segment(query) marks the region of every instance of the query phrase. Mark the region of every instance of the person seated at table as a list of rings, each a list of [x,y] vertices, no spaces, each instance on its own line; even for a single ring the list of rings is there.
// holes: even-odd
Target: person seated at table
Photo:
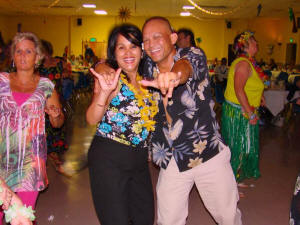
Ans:
[[[286,69],[287,73],[291,74],[295,74],[296,71],[294,62],[292,62],[286,65]]]
[[[272,57],[270,60],[270,64],[269,62],[268,67],[271,71],[276,70],[277,70],[277,64],[276,64],[274,59]]]
[[[221,104],[224,102],[224,92],[226,87],[227,81],[228,69],[227,64],[227,60],[225,57],[221,59],[221,64],[215,67],[214,71],[215,75],[216,84],[215,87],[215,91],[216,101]]]
[[[75,65],[76,61],[76,58],[74,54],[72,54],[68,60],[68,61],[71,65]]]
[[[89,44],[85,44],[84,49],[85,47],[85,52],[84,57],[85,55],[85,61],[89,64],[94,64],[91,62],[93,59],[93,58],[95,55],[94,51],[87,45]]]
[[[212,65],[212,69],[213,69],[219,64],[218,59],[217,57],[213,60]]]

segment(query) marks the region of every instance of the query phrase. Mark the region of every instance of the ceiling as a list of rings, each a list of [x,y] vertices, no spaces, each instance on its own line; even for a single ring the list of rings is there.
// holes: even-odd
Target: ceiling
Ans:
[[[156,15],[172,17],[177,17],[182,10],[182,5],[191,5],[187,0],[0,0],[0,15],[56,15],[83,16],[94,15],[94,9],[87,9],[82,7],[82,3],[93,3],[97,5],[96,9],[107,10],[108,15],[117,16],[121,7],[127,7],[130,11],[131,16],[152,16]],[[300,0],[194,0],[195,3],[208,10],[221,12],[238,9],[235,13],[232,13],[221,16],[215,16],[204,13],[197,9],[190,10],[194,16],[200,19],[213,18],[253,18],[257,16],[257,8],[260,3],[262,7],[260,15],[262,17],[289,17],[288,7],[292,7],[295,14],[300,14]]]

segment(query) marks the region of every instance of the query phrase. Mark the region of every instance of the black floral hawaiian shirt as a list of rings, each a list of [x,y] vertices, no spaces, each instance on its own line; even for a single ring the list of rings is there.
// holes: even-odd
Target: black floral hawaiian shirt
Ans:
[[[162,168],[167,168],[169,162],[173,155],[177,163],[179,171],[184,171],[194,167],[210,159],[219,153],[225,146],[219,132],[219,126],[215,118],[215,114],[213,108],[214,102],[211,96],[211,88],[209,84],[209,78],[206,57],[204,53],[201,49],[192,47],[193,48],[179,49],[174,57],[175,62],[180,59],[187,59],[193,67],[193,73],[186,83],[177,87],[173,92],[173,96],[168,103],[167,110],[172,119],[172,124],[168,125],[161,97],[159,104],[159,112],[154,119],[157,121],[155,131],[152,137],[152,143],[153,161]]]

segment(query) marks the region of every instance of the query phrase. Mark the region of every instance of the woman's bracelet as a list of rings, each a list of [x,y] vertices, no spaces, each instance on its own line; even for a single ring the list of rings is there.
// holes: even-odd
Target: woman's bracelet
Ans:
[[[29,207],[23,206],[18,206],[17,204],[13,204],[7,209],[9,210],[4,210],[5,215],[5,219],[6,223],[12,222],[10,221],[18,216],[18,214],[24,216],[26,218],[31,219],[29,220],[33,221],[35,220],[34,211],[30,205]]]
[[[243,117],[244,117],[249,120],[253,120],[257,115],[256,116],[256,111],[250,113],[244,112],[242,113]]]
[[[249,118],[249,120],[252,120],[256,118],[256,114],[254,113],[253,112]]]

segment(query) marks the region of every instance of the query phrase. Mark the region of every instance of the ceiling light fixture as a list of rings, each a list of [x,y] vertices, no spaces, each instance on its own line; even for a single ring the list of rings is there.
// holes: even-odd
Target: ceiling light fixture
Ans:
[[[94,4],[83,4],[82,6],[85,8],[96,8],[96,5]]]
[[[182,12],[181,11],[180,16],[190,16],[192,14],[189,12]]]
[[[187,10],[191,10],[195,9],[195,7],[190,5],[185,5],[181,8]]]
[[[98,15],[107,15],[107,12],[104,10],[94,10],[94,13]]]

